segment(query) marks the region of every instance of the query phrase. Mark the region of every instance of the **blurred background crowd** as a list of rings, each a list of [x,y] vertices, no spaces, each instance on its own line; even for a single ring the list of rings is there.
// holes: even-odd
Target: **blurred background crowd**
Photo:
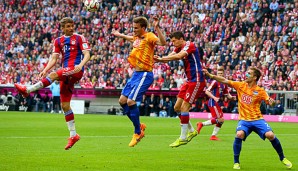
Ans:
[[[38,75],[47,64],[52,52],[52,41],[63,34],[60,30],[59,20],[67,16],[72,17],[75,22],[75,32],[84,35],[88,40],[92,49],[92,57],[85,68],[85,73],[78,86],[85,88],[123,88],[132,71],[126,60],[131,49],[130,43],[112,35],[111,31],[115,29],[122,33],[133,34],[132,21],[135,16],[146,16],[151,24],[153,16],[157,15],[160,19],[160,26],[167,36],[173,31],[179,30],[184,32],[187,40],[195,42],[204,52],[202,60],[203,65],[215,74],[216,68],[220,66],[225,66],[225,77],[231,80],[244,80],[246,69],[250,66],[255,66],[262,69],[263,75],[258,84],[268,90],[298,91],[298,0],[153,0],[99,0],[101,6],[97,12],[87,12],[81,0],[0,0],[0,84],[7,85],[18,83],[31,85],[38,81]],[[164,88],[179,88],[186,78],[183,69],[183,61],[174,61],[167,64],[156,63],[153,69],[155,80],[151,87],[155,89]],[[156,48],[156,55],[163,56],[174,50],[168,38],[168,46]],[[150,25],[147,31],[154,31]],[[57,63],[56,68],[60,68],[60,63]]]

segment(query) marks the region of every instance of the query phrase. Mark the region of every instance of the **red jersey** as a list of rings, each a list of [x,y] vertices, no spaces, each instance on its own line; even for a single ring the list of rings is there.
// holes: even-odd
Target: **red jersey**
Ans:
[[[86,50],[90,50],[90,46],[88,45],[87,41],[84,37],[84,36],[78,34],[74,34],[71,36],[66,36],[64,35],[60,37],[55,39],[54,44],[53,53],[56,54],[62,54],[62,66],[63,68],[70,67],[74,67],[75,65],[79,65],[82,60],[84,56],[82,52]]]

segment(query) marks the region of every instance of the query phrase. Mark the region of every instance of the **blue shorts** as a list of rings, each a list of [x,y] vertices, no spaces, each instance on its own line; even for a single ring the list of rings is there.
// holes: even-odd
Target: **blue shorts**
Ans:
[[[121,94],[125,96],[134,101],[141,101],[142,99],[142,97],[151,85],[152,84],[154,79],[153,74],[152,72],[139,71],[135,71],[130,79],[125,86]]]
[[[244,140],[248,137],[251,132],[253,131],[259,135],[264,141],[265,139],[265,133],[271,131],[273,131],[272,130],[268,123],[263,119],[259,120],[253,121],[247,121],[241,120],[239,121],[237,126],[236,131],[240,131],[241,130],[245,132],[245,136]]]

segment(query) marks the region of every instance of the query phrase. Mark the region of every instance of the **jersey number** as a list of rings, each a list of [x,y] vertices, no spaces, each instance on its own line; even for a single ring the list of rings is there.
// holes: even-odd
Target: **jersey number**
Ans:
[[[252,97],[245,94],[243,94],[241,98],[243,102],[247,104],[251,104],[252,100]]]

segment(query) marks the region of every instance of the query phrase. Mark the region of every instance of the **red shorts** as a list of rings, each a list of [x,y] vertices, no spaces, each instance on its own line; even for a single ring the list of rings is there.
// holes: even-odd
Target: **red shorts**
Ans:
[[[179,92],[178,97],[184,99],[184,101],[185,101],[191,104],[198,98],[203,91],[206,85],[205,81],[203,82],[187,82],[182,85]]]
[[[208,107],[210,110],[210,112],[212,116],[212,118],[222,118],[223,117],[223,113],[221,108],[216,102],[215,106],[208,106]]]
[[[83,76],[83,72],[81,71],[77,73],[74,73],[74,67],[66,67],[68,68],[64,68],[60,69],[57,71],[56,72],[58,75],[60,83],[60,96],[61,102],[70,102],[73,92],[74,88],[74,84],[78,82],[82,77]]]

